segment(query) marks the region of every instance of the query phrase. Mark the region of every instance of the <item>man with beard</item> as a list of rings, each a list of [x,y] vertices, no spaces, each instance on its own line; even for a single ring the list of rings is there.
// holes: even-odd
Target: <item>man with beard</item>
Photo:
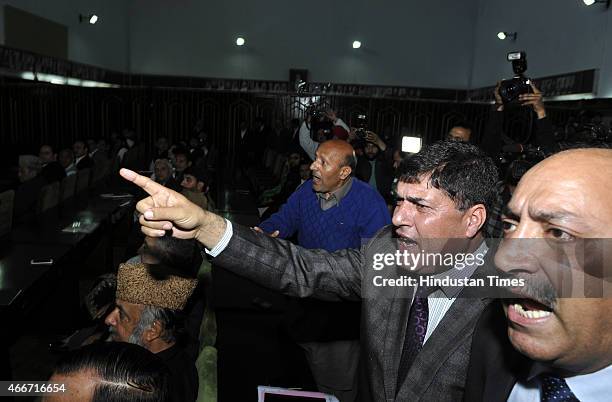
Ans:
[[[430,243],[452,243],[454,254],[484,254],[488,251],[481,232],[486,219],[486,209],[494,199],[494,187],[498,174],[493,161],[474,145],[446,140],[427,146],[402,164],[399,174],[398,197],[391,225],[384,227],[358,250],[348,249],[332,253],[322,250],[309,250],[232,223],[219,216],[202,210],[179,194],[171,191],[134,172],[124,169],[119,173],[146,191],[150,196],[137,204],[143,231],[146,235],[160,237],[170,229],[175,237],[197,239],[214,258],[213,263],[267,286],[293,296],[318,298],[331,301],[348,300],[362,300],[361,331],[361,364],[360,399],[368,401],[456,401],[462,399],[473,330],[478,318],[489,301],[469,296],[473,289],[461,286],[426,288],[400,285],[378,286],[375,281],[382,275],[387,279],[401,279],[414,269],[417,274],[428,270],[429,266],[406,267],[392,260],[382,271],[374,267],[377,256],[389,257],[399,252],[415,254],[425,250],[439,252],[441,247],[429,247]],[[489,274],[489,270],[473,261],[460,267],[452,266],[434,276],[476,278]]]
[[[206,195],[207,187],[205,175],[200,169],[197,169],[192,166],[189,166],[183,170],[182,175],[183,178],[180,184],[181,184],[182,189],[181,193],[192,202],[206,210],[208,209],[208,200]]]
[[[356,171],[356,176],[361,180],[370,184],[370,186],[377,190],[388,203],[391,203],[391,190],[393,178],[394,177],[391,160],[392,150],[388,148],[378,135],[372,132],[368,131],[365,138],[364,154],[358,160]]]
[[[609,401],[612,393],[612,301],[610,287],[609,253],[612,234],[612,189],[602,184],[610,181],[612,169],[612,150],[589,148],[561,152],[539,163],[525,174],[516,188],[503,219],[505,235],[495,257],[495,263],[503,271],[525,282],[525,286],[512,288],[513,296],[492,304],[483,314],[475,332],[465,401]]]
[[[120,265],[117,276],[116,307],[106,318],[105,323],[110,326],[111,341],[127,342],[139,345],[155,354],[164,361],[170,370],[170,378],[173,400],[178,402],[195,401],[198,389],[198,378],[196,369],[193,361],[178,343],[178,337],[182,327],[182,311],[197,284],[197,280],[183,277],[156,266],[126,263]]]

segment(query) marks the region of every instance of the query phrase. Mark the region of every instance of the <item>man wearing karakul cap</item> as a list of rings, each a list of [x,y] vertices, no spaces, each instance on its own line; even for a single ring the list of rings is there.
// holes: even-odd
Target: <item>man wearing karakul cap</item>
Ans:
[[[139,264],[121,264],[118,271],[117,278],[116,307],[106,318],[105,323],[110,326],[111,340],[136,344],[142,346],[160,357],[170,369],[172,394],[175,401],[193,401],[197,398],[198,380],[196,368],[192,361],[177,342],[178,333],[181,328],[181,313],[197,284],[197,280],[174,275],[165,271],[161,272],[157,267]]]

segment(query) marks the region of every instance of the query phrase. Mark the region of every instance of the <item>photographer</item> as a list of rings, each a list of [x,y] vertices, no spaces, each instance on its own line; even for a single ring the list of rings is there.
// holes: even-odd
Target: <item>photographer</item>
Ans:
[[[504,133],[503,126],[503,113],[506,107],[500,94],[500,90],[501,82],[498,82],[494,92],[495,99],[494,112],[490,114],[483,138],[481,142],[481,146],[490,156],[495,157],[504,152],[522,153],[527,144],[516,143]],[[550,120],[547,116],[545,107],[543,101],[543,95],[539,89],[530,81],[532,93],[526,93],[519,95],[518,100],[521,106],[531,107],[536,115],[534,138],[531,142],[533,146],[543,149],[547,154],[553,152],[556,148],[556,144],[554,140],[554,132]]]
[[[518,100],[521,106],[531,107],[536,115],[534,139],[528,144],[516,143],[503,132],[503,114],[505,105],[500,94],[501,83],[497,84],[494,92],[495,100],[494,112],[490,116],[481,147],[493,157],[501,156],[502,153],[510,153],[515,159],[504,168],[503,179],[497,183],[497,197],[490,211],[486,226],[487,237],[494,238],[503,237],[503,228],[502,215],[503,209],[510,199],[516,185],[522,176],[534,162],[532,154],[545,155],[555,152],[558,147],[554,139],[554,132],[550,120],[547,116],[542,93],[534,84],[530,81],[531,92],[519,95]]]
[[[356,173],[357,178],[367,183],[378,191],[388,204],[391,200],[391,189],[394,175],[392,158],[393,152],[378,135],[370,131],[365,131],[365,139],[364,154],[358,158]]]
[[[320,143],[312,139],[311,135],[311,131],[317,134],[317,138],[321,138],[322,136],[327,134],[325,126],[330,123],[334,127],[340,127],[348,132],[350,131],[349,127],[341,119],[337,117],[336,112],[332,110],[328,110],[323,114],[315,112],[307,113],[306,117],[299,131],[299,141],[301,146],[311,160],[315,160],[315,153]]]

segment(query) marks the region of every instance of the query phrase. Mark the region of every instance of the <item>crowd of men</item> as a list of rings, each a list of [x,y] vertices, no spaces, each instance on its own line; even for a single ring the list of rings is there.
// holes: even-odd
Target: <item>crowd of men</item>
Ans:
[[[148,401],[194,401],[198,394],[199,381],[194,362],[201,348],[197,340],[204,306],[196,275],[202,264],[211,263],[294,298],[288,305],[285,320],[291,337],[303,349],[318,390],[342,401],[605,401],[612,390],[612,304],[606,240],[612,232],[612,190],[603,185],[612,175],[612,151],[607,146],[579,144],[562,151],[554,145],[541,94],[536,88],[519,99],[537,115],[536,144],[549,149],[549,156],[521,174],[501,174],[493,159],[505,140],[486,137],[475,145],[471,126],[465,122],[450,128],[447,138],[425,146],[416,154],[405,154],[387,137],[349,127],[332,111],[291,123],[288,129],[269,134],[260,120],[252,130],[242,123],[236,135],[240,170],[250,169],[264,153],[257,138],[271,141],[287,158],[278,184],[261,193],[258,202],[271,208],[256,227],[246,227],[215,214],[207,194],[210,182],[202,161],[208,151],[196,141],[188,147],[170,147],[166,138],[158,138],[148,176],[123,168],[120,175],[148,194],[135,206],[144,240],[138,254],[99,284],[92,297],[112,288],[113,300],[95,301],[105,325],[94,324],[86,342],[107,330],[94,344],[70,352],[58,365],[51,380],[68,383],[92,401],[113,400],[120,391]],[[54,180],[99,163],[95,156],[106,152],[102,142],[76,141],[70,154],[57,156],[49,145],[42,146],[38,158],[23,158],[23,182]],[[454,263],[422,261],[409,267],[394,259],[377,269],[377,255],[452,255]],[[489,123],[497,131],[504,105],[499,98]],[[511,281],[512,285],[490,285],[492,277]],[[479,260],[456,260],[458,255],[482,256]]]

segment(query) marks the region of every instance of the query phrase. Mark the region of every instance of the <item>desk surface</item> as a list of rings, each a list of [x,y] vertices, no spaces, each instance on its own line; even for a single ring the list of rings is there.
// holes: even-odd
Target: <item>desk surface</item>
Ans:
[[[61,264],[62,259],[69,253],[71,247],[63,245],[45,245],[23,244],[5,244],[0,252],[0,306],[9,306],[22,292],[44,276],[55,266]],[[54,265],[34,265],[30,264],[32,259],[53,259]]]
[[[131,204],[131,200],[103,199],[97,195],[84,202],[68,204],[53,208],[26,221],[13,228],[10,237],[12,242],[45,245],[63,245],[74,247],[99,226],[111,218],[114,212],[122,208],[126,208]],[[75,228],[71,232],[70,228]]]

